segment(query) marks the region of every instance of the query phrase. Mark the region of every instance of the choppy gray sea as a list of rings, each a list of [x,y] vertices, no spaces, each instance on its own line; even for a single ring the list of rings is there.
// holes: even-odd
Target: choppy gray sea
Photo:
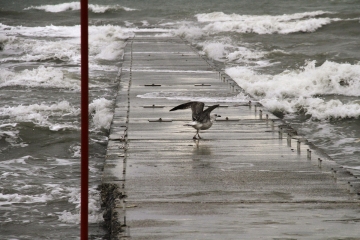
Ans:
[[[274,0],[244,1],[227,0],[217,1],[159,0],[141,1],[89,0],[90,88],[91,131],[90,136],[90,239],[102,239],[106,234],[103,229],[98,187],[100,183],[108,132],[112,116],[112,105],[116,89],[115,82],[126,41],[139,28],[154,28],[184,38],[195,46],[198,51],[214,61],[244,89],[252,98],[242,94],[229,98],[205,99],[188,97],[188,100],[242,102],[250,100],[259,102],[272,111],[283,113],[285,120],[291,123],[304,136],[327,153],[337,162],[345,167],[360,170],[360,65],[359,61],[360,45],[360,2],[356,0]],[[55,0],[20,0],[16,1],[0,1],[0,239],[79,239],[80,165],[80,38],[79,2]],[[174,96],[170,92],[166,93],[148,92],[146,98]]]

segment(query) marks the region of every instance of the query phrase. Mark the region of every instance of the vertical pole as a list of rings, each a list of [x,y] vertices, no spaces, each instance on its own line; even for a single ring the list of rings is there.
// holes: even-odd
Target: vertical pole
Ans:
[[[81,72],[81,207],[80,211],[81,215],[81,224],[80,228],[81,234],[81,240],[88,240],[88,185],[89,173],[88,169],[89,147],[89,136],[88,131],[89,127],[88,116],[88,104],[89,100],[88,85],[88,77],[89,73],[88,60],[88,0],[80,0],[81,8]]]

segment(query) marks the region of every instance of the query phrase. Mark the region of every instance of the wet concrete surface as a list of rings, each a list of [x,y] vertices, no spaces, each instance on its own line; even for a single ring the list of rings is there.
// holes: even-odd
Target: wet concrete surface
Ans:
[[[193,141],[194,129],[183,125],[191,120],[191,110],[168,112],[171,108],[188,100],[178,100],[182,96],[224,97],[237,95],[239,87],[231,87],[232,81],[195,53],[190,46],[177,37],[156,37],[156,33],[139,33],[127,43],[123,66],[119,77],[120,84],[104,169],[103,183],[115,185],[121,193],[110,207],[111,220],[122,227],[111,233],[113,239],[303,239],[360,239],[360,204],[357,190],[348,186],[360,182],[359,177],[341,168],[325,155],[311,148],[304,137],[293,135],[288,138],[287,125],[259,105],[242,102],[236,103],[220,102],[221,107],[214,111],[222,116],[210,129],[200,133],[203,139]],[[142,98],[138,96],[155,92],[160,98]],[[207,102],[207,106],[217,103]]]

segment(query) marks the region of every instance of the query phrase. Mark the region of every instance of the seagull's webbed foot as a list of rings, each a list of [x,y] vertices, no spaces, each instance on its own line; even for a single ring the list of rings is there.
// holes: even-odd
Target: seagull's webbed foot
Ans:
[[[192,138],[195,140],[202,139],[199,134],[194,134],[196,135]],[[198,136],[198,137],[197,138],[197,136]]]
[[[201,138],[199,134],[199,131],[197,131],[197,132],[194,136],[193,138],[194,140],[198,139],[202,139]],[[195,137],[198,136],[200,138]]]

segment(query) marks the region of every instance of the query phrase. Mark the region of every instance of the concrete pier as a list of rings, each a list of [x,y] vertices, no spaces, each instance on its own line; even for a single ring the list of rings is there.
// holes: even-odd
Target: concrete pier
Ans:
[[[198,141],[193,140],[194,128],[182,126],[191,120],[191,110],[168,112],[171,108],[192,98],[207,99],[206,105],[213,105],[212,98],[229,98],[236,95],[240,88],[226,75],[218,71],[195,52],[181,39],[154,32],[140,32],[132,39],[128,40],[124,55],[124,61],[118,77],[119,88],[109,140],[103,178],[102,197],[106,211],[104,216],[108,223],[111,239],[302,239],[360,239],[360,205],[358,191],[354,188],[360,180],[356,175],[336,165],[333,161],[310,146],[304,138],[298,136],[292,128],[256,103],[242,102],[220,102],[220,107],[213,111],[223,116],[208,130],[200,133],[202,139]]]

